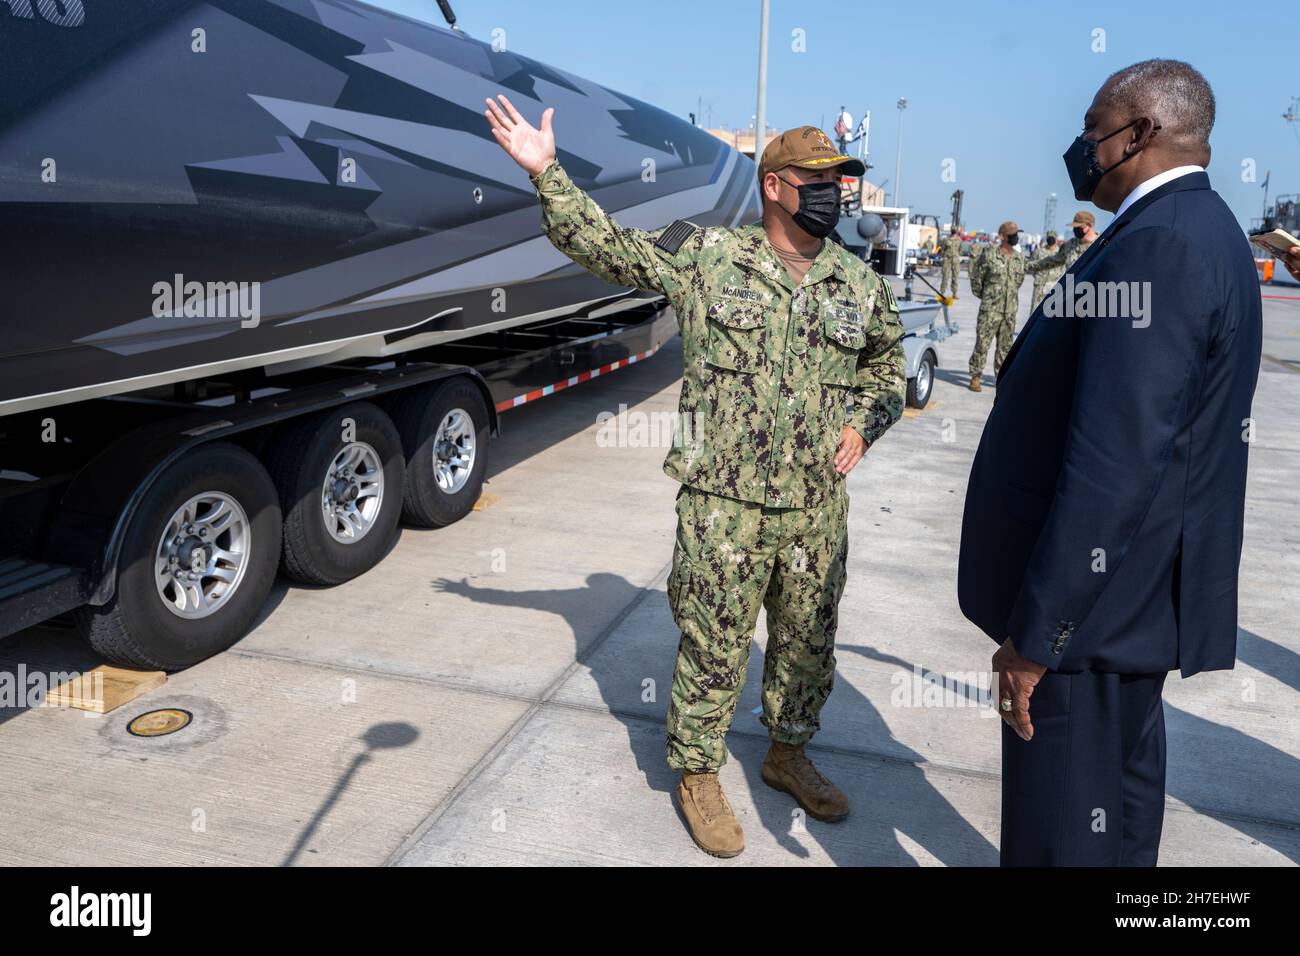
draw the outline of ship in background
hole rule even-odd
[[[1285,194],[1277,196],[1272,205],[1268,204],[1267,192],[1271,174],[1268,174],[1262,186],[1265,191],[1264,210],[1262,216],[1251,220],[1249,234],[1253,236],[1279,229],[1283,229],[1291,235],[1300,238],[1300,194]],[[1252,244],[1261,281],[1271,283],[1291,285],[1300,285],[1294,280],[1286,269],[1277,267],[1276,260]],[[1291,126],[1300,143],[1300,97],[1293,97],[1287,110],[1282,116]]]
[[[1291,235],[1300,238],[1300,194],[1289,194],[1277,197],[1272,206],[1268,206],[1263,217],[1252,220],[1250,235],[1270,232],[1274,229],[1283,229]],[[1300,285],[1285,268],[1280,266],[1275,258],[1269,255],[1252,243],[1252,250],[1255,255],[1257,269],[1263,282],[1286,285]]]
[[[1268,207],[1263,217],[1252,220],[1251,235],[1265,233],[1277,228],[1283,229],[1294,236],[1300,237],[1300,194],[1278,195],[1273,205]]]

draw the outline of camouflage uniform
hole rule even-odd
[[[837,605],[843,585],[848,494],[833,464],[843,426],[852,425],[870,446],[902,415],[906,382],[901,326],[891,288],[856,257],[828,239],[796,289],[759,223],[733,229],[679,223],[651,232],[619,226],[553,162],[533,179],[542,203],[544,230],[555,246],[607,282],[663,293],[674,306],[683,340],[684,366],[677,431],[663,470],[683,485],[669,591],[674,617],[682,631],[668,720],[668,761],[675,770],[717,769],[725,760],[724,738],[743,682],[751,635],[760,606],[768,607],[770,642],[764,678],[765,720],[774,739],[797,745],[811,738],[831,683]]]
[[[960,269],[960,263],[962,247],[962,241],[960,237],[950,235],[940,246],[943,258],[942,267],[942,276],[939,290],[942,295],[957,295],[957,279]]]
[[[725,738],[745,679],[752,637],[760,610],[766,610],[768,642],[764,663],[761,719],[772,739],[795,745],[807,742],[819,728],[819,713],[832,688],[835,664],[834,647],[839,602],[846,579],[848,498],[841,481],[838,492],[821,508],[770,508],[682,486],[677,499],[678,527],[667,596],[681,635],[667,721],[669,766],[694,771],[719,768],[726,760]]]
[[[998,372],[1014,338],[1019,302],[1019,289],[1025,276],[1026,264],[1024,256],[1016,249],[1009,255],[1003,254],[1000,248],[994,247],[986,251],[981,257],[971,278],[972,293],[981,299],[977,322],[976,343],[970,359],[969,370],[972,378],[982,375],[991,341],[996,337],[994,372]]]
[[[1057,254],[1061,247],[1060,241],[1051,246],[1043,243],[1034,252],[1026,266],[1026,272],[1033,275],[1033,286],[1031,306],[1031,311],[1038,306],[1045,294],[1055,283],[1065,271],[1065,266],[1053,266],[1034,272],[1029,267]]]
[[[1080,239],[1072,237],[1063,243],[1058,243],[1053,253],[1041,258],[1036,256],[1026,267],[1026,272],[1034,276],[1035,285],[1033,308],[1036,308],[1041,300],[1064,274],[1091,245],[1091,241],[1085,243]],[[1042,282],[1040,294],[1040,279]]]

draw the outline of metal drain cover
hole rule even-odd
[[[128,732],[137,737],[158,737],[174,733],[186,727],[194,717],[189,711],[175,708],[166,708],[147,712],[136,717],[127,726]]]

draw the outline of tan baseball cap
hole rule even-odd
[[[1076,224],[1088,226],[1093,226],[1095,223],[1095,215],[1088,211],[1078,211],[1075,215],[1072,221],[1072,225]]]
[[[999,235],[1009,235],[1018,233],[1019,231],[1018,225],[1013,221],[1005,221],[1000,226],[998,232]]]
[[[813,126],[801,126],[784,132],[772,139],[765,147],[758,166],[758,176],[760,183],[767,173],[777,171],[787,166],[794,166],[805,169],[823,169],[829,167],[843,167],[842,173],[852,176],[862,176],[866,166],[859,160],[840,153],[828,136],[821,130]]]

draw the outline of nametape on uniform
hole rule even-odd
[[[723,286],[721,290],[720,294],[727,297],[735,298],[739,298],[751,301],[766,303],[768,302],[768,297],[756,290],[732,286]]]
[[[687,221],[679,219],[670,224],[655,241],[654,245],[666,251],[671,255],[675,255],[683,243],[695,232],[698,227]]]

